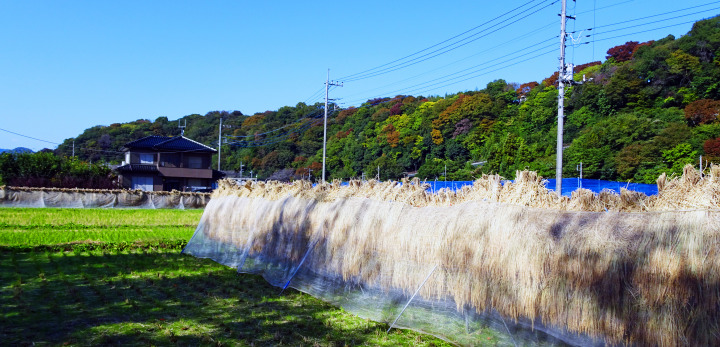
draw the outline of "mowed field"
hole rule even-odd
[[[289,290],[280,295],[280,289],[269,285],[259,276],[242,274],[212,261],[181,254],[182,248],[190,238],[202,214],[202,210],[78,209],[48,209],[0,208],[0,340],[3,345],[306,345],[333,346],[356,345],[449,345],[442,340],[410,331],[394,329],[386,335],[387,325],[362,319],[297,291]],[[491,345],[498,341],[488,335],[486,342]]]

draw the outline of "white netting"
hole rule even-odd
[[[7,207],[47,207],[70,208],[152,208],[189,209],[204,208],[210,198],[210,194],[206,193],[160,192],[148,192],[137,190],[104,190],[82,189],[41,188],[9,187],[0,187],[0,206]]]
[[[524,344],[565,343],[576,345],[629,343],[652,344],[717,344],[720,279],[720,253],[716,249],[719,239],[720,211],[649,212],[637,213],[564,211],[473,200],[450,205],[440,198],[438,205],[412,206],[418,203],[405,198],[418,195],[411,191],[398,199],[404,202],[362,197],[373,195],[357,187],[319,187],[311,194],[303,184],[289,186],[250,184],[243,186],[221,186],[205,210],[199,226],[184,252],[237,268],[241,272],[258,273],[276,287],[290,286],[337,305],[364,318],[391,323],[419,287],[417,295],[395,325],[418,330],[463,344],[477,344],[480,328],[509,332],[503,342]]]

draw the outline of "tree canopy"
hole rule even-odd
[[[652,183],[661,172],[679,173],[684,163],[696,163],[699,156],[717,161],[720,157],[720,19],[716,17],[695,23],[690,32],[679,38],[671,36],[642,43],[633,41],[608,49],[606,61],[579,65],[574,69],[575,83],[567,89],[564,176],[575,176],[577,163],[584,162],[584,177]],[[328,121],[327,178],[375,177],[379,173],[381,179],[396,179],[413,172],[423,179],[440,178],[447,173],[447,179],[470,180],[484,173],[495,173],[513,178],[515,170],[531,169],[546,177],[554,176],[557,117],[557,77],[556,73],[541,81],[521,81],[513,84],[501,79],[488,83],[483,89],[444,96],[401,95],[369,100],[358,107],[340,109],[333,105]],[[278,176],[319,177],[322,159],[322,124],[315,118],[324,105],[299,104],[247,116],[238,111],[215,111],[202,115],[192,114],[170,122],[166,117],[90,128],[75,139],[81,159],[91,161],[122,161],[116,152],[124,143],[152,134],[168,136],[179,135],[178,125],[187,122],[185,136],[216,147],[219,121],[223,117],[223,134],[235,136],[234,145],[222,145],[223,169],[252,171],[264,179],[277,172]],[[55,151],[61,155],[69,155],[72,139],[68,139]]]

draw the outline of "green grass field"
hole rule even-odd
[[[305,294],[292,290],[279,294],[280,289],[269,285],[259,276],[239,274],[234,270],[211,261],[180,254],[181,249],[192,233],[203,211],[192,210],[41,209],[0,208],[0,339],[3,345],[307,345],[331,346],[352,345],[448,345],[442,340],[410,331],[394,329],[386,335],[387,325],[359,318]],[[491,336],[488,345],[497,342]]]
[[[175,210],[111,209],[4,208],[0,210],[0,246],[25,246],[54,245],[75,242],[108,242],[112,243],[127,242],[149,242],[189,240],[202,214],[202,210]]]

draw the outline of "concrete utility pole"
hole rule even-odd
[[[566,0],[561,0],[561,23],[560,44],[559,73],[558,80],[559,84],[558,91],[558,119],[557,138],[556,161],[556,192],[561,195],[562,193],[562,178],[563,156],[563,138],[564,116],[564,89],[567,78],[565,60],[566,30],[566,18],[575,19],[566,15]],[[570,73],[570,78],[572,78],[572,70]]]
[[[329,86],[343,86],[342,83],[331,82],[329,79],[329,70],[328,68],[326,83],[326,87],[324,115],[324,121],[323,144],[323,151],[322,174],[322,181],[324,184],[326,177],[326,153],[327,131],[328,104],[329,98],[328,100],[329,94]]]
[[[181,126],[179,122],[179,119],[178,122],[178,128],[182,129],[181,130],[181,136],[184,136],[184,131],[187,125],[187,123],[185,119],[184,121],[184,125]]]
[[[75,140],[73,140],[72,149],[72,156],[74,159],[75,155]]]
[[[219,129],[218,146],[218,171],[222,170],[221,169],[221,162],[220,164],[221,158],[221,151],[222,131],[222,117],[220,117]]]

